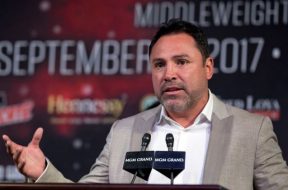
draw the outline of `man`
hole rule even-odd
[[[230,189],[250,190],[254,189],[288,189],[288,168],[282,157],[271,122],[267,117],[252,114],[234,107],[225,104],[209,91],[208,82],[213,76],[213,60],[209,55],[207,39],[202,31],[197,27],[187,22],[176,20],[170,20],[161,27],[152,40],[149,50],[149,58],[152,68],[152,78],[154,91],[162,105],[134,116],[116,121],[112,127],[103,150],[92,167],[90,173],[81,178],[79,182],[112,183],[130,183],[133,176],[122,169],[125,153],[129,151],[139,151],[142,135],[147,132],[151,133],[151,142],[148,147],[149,150],[166,150],[165,137],[166,133],[173,133],[175,140],[174,150],[186,151],[186,167],[174,180],[174,184],[218,184]],[[13,158],[20,172],[36,182],[71,182],[60,173],[44,155],[39,146],[43,131],[40,127],[35,133],[30,144],[26,147],[16,144],[7,135],[3,135],[8,152]],[[169,179],[153,169],[148,179],[148,183],[169,183]],[[135,183],[147,183],[143,179],[137,178]]]

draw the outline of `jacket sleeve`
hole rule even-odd
[[[79,182],[84,183],[109,183],[109,165],[110,151],[110,147],[112,139],[113,129],[116,124],[114,123],[106,139],[106,143],[102,151],[98,157],[97,158],[94,164],[91,166],[90,171],[89,173],[82,177],[79,181]]]
[[[46,158],[47,166],[46,168],[40,177],[34,182],[37,183],[72,183],[74,182],[64,177],[62,173],[58,171],[52,163],[47,159]]]
[[[109,134],[106,139],[106,143],[102,151],[91,168],[89,173],[82,177],[79,181],[79,183],[109,183],[109,160],[110,150],[111,138],[114,124],[111,129]],[[45,170],[41,176],[36,180],[36,183],[52,183],[50,182],[57,183],[72,183],[74,182],[64,177],[62,173],[56,169],[52,163],[47,159],[47,166]]]
[[[282,156],[281,150],[278,144],[277,138],[273,130],[272,122],[269,118],[265,117],[260,128],[258,137],[256,155],[255,155],[254,178],[254,186],[258,189],[273,189],[277,190],[284,189],[288,189],[288,170],[287,165]]]

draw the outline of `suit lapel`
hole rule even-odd
[[[207,152],[205,165],[204,170],[203,183],[209,184],[214,183],[218,184],[220,179],[221,171],[225,161],[225,157],[226,157],[230,139],[230,133],[232,122],[232,116],[221,120],[216,116],[214,116],[212,120],[212,125],[209,143]]]
[[[161,106],[156,107],[153,111],[151,109],[151,112],[146,112],[149,113],[140,117],[136,117],[134,125],[131,139],[131,143],[130,145],[131,151],[140,151],[141,147],[142,138],[145,133],[151,133],[153,127],[160,114]],[[144,184],[148,182],[138,177],[135,180],[135,184]]]
[[[138,117],[137,116],[134,123],[133,130],[131,139],[131,143],[130,145],[131,151],[140,151],[141,147],[142,138],[145,133],[151,133],[152,128],[159,117],[161,108],[161,106],[158,106],[158,107],[152,110],[146,114]]]
[[[206,184],[219,184],[221,174],[227,153],[228,148],[230,140],[232,127],[233,123],[233,115],[229,114],[224,103],[219,100],[213,95],[213,105],[212,124],[206,159],[204,170],[203,183]]]

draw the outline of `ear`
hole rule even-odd
[[[205,62],[205,63],[206,76],[207,80],[210,80],[212,77],[214,73],[214,61],[212,57],[208,57]]]

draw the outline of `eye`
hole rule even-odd
[[[165,62],[161,61],[156,61],[158,62],[154,62],[154,68],[159,69],[163,68],[165,66]]]
[[[177,59],[176,64],[179,65],[184,65],[189,63],[190,62],[186,59]]]

